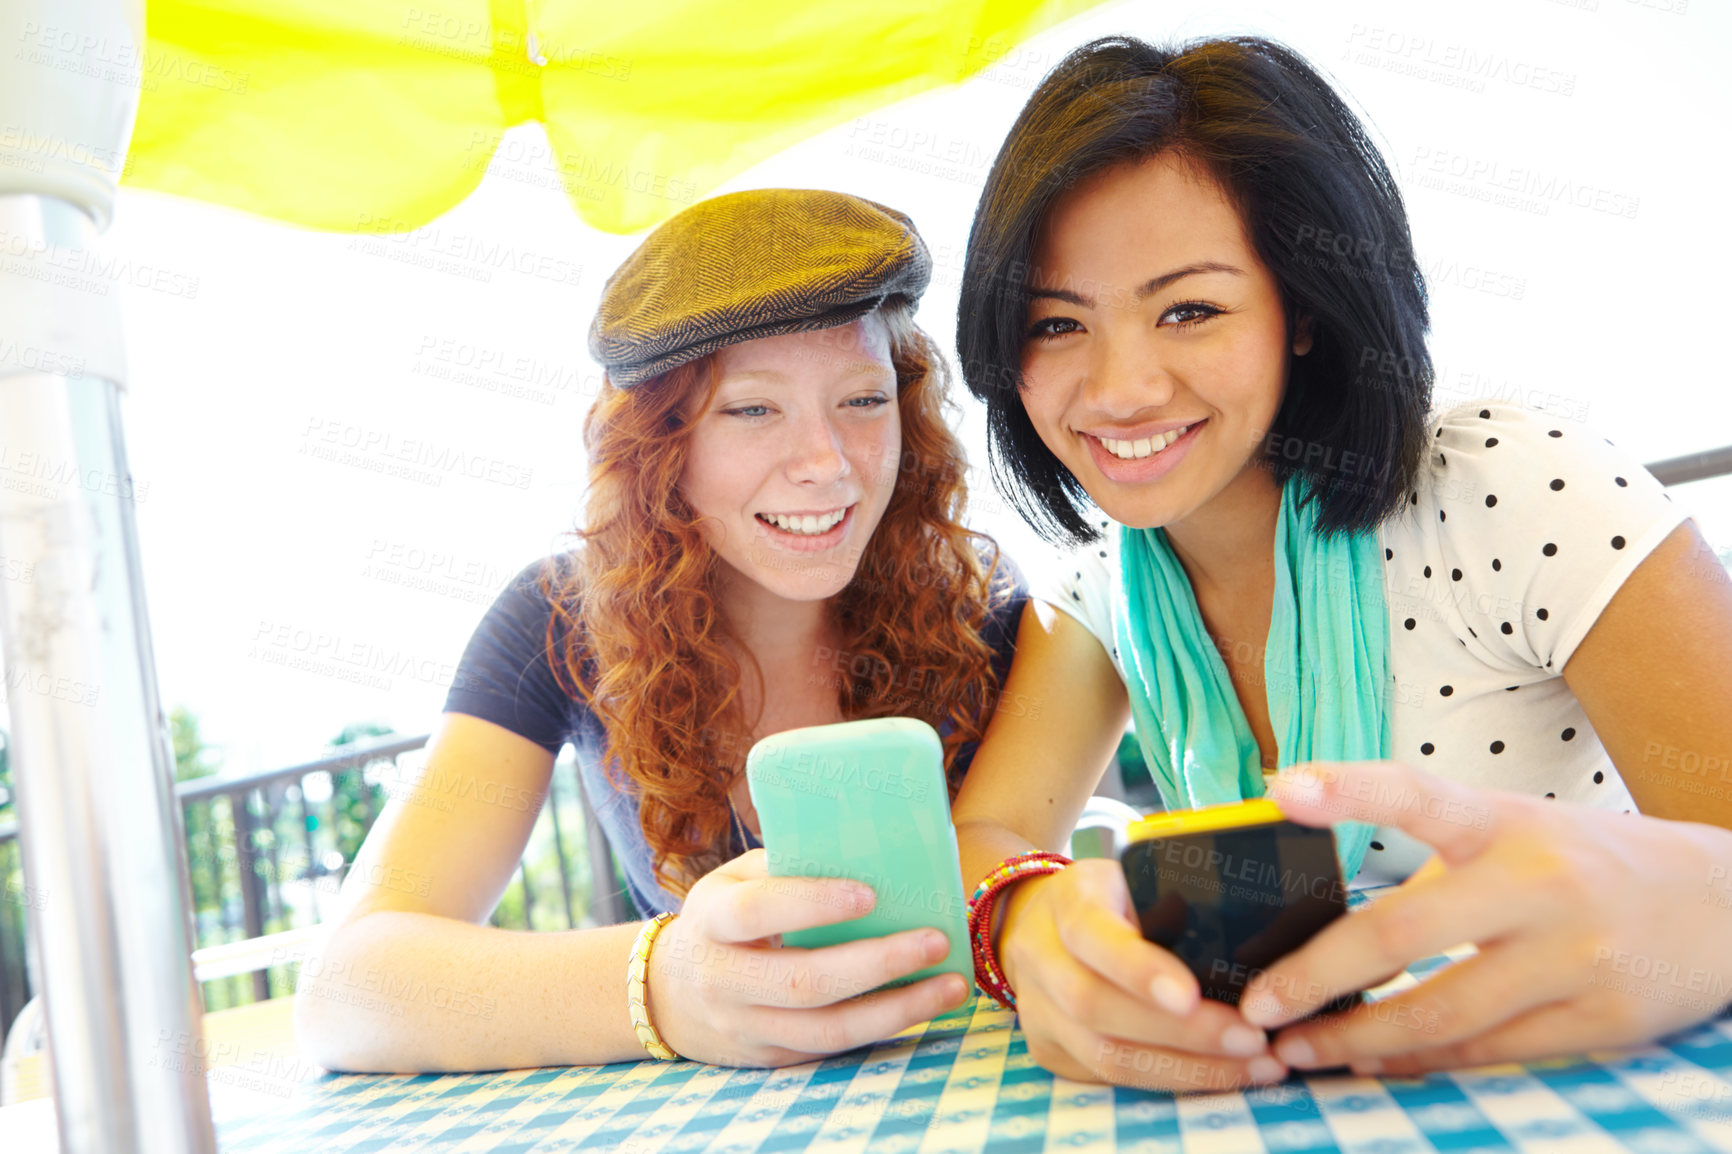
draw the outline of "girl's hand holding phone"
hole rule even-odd
[[[1201,997],[1196,979],[1179,957],[1144,939],[1137,922],[1123,868],[1115,859],[1081,860],[1055,873],[1018,882],[1006,902],[998,953],[1016,998],[1019,1021],[1034,1060],[1054,1074],[1082,1081],[1114,1083],[1160,1090],[1217,1090],[1281,1080],[1288,1071],[1269,1052],[1264,1031],[1248,1026],[1234,1007]]]
[[[1342,1016],[1288,1027],[1278,1036],[1276,1054],[1300,1069],[1351,1065],[1357,1072],[1405,1075],[1441,1068],[1511,1061],[1638,1043],[1711,1016],[1732,1001],[1732,832],[1714,826],[1658,819],[1455,784],[1398,763],[1319,764],[1295,767],[1273,781],[1269,793],[1292,820],[1314,826],[1352,819],[1397,827],[1438,850],[1444,869],[1423,872],[1366,908],[1340,920],[1269,970],[1258,994],[1247,994],[1241,1010],[1257,1026],[1278,1027],[1309,1012],[1334,990],[1360,989],[1381,982],[1416,961],[1471,942],[1478,952],[1409,990]]]
[[[692,885],[681,913],[660,934],[650,955],[647,985],[650,1014],[666,1044],[682,1057],[718,1064],[761,1067],[795,1064],[881,1040],[961,1005],[971,992],[958,974],[944,974],[895,989],[876,988],[944,959],[949,949],[943,932],[919,929],[817,949],[783,948],[777,940],[781,934],[859,917],[873,908],[875,898],[870,887],[851,880],[768,876],[764,850],[752,850],[716,868]]]

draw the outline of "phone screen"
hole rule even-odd
[[[1261,970],[1296,949],[1346,910],[1346,890],[1341,880],[1333,832],[1280,819],[1234,828],[1209,829],[1136,839],[1123,852],[1121,860],[1144,937],[1178,955],[1197,978],[1203,995],[1234,1006]],[[1358,995],[1348,995],[1325,1008],[1334,1009],[1354,1002]]]

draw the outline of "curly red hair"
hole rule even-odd
[[[625,391],[606,382],[583,427],[591,464],[584,522],[574,533],[582,544],[540,579],[554,607],[547,648],[562,685],[596,713],[609,738],[604,762],[617,785],[626,778],[639,795],[640,821],[663,886],[678,894],[725,858],[730,816],[728,790],[739,774],[757,719],[741,716],[741,667],[723,641],[736,641],[715,596],[720,565],[679,489],[690,433],[685,413],[703,410],[715,393],[711,358],[706,356]],[[825,667],[845,719],[908,715],[952,730],[945,738],[945,769],[954,795],[956,748],[982,734],[999,686],[981,630],[994,604],[998,548],[991,537],[964,528],[966,456],[947,423],[950,375],[934,342],[914,324],[908,306],[895,298],[875,312],[889,331],[902,439],[900,468],[891,499],[847,586],[829,601],[848,659]]]

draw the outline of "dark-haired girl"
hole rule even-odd
[[[1206,41],[1174,53],[1118,37],[1077,49],[1037,89],[998,155],[974,220],[959,308],[958,347],[971,390],[987,404],[996,472],[1032,525],[1078,548],[1050,609],[1025,621],[1008,691],[1045,699],[1040,724],[997,718],[955,808],[967,876],[1001,877],[1004,860],[1060,846],[1130,717],[1164,803],[1178,809],[1272,794],[1297,821],[1336,826],[1347,873],[1411,881],[1256,977],[1241,1007],[1199,1002],[1197,982],[1176,958],[1141,939],[1116,862],[1043,863],[1005,892],[987,936],[1037,1060],[1062,1075],[1187,1089],[1276,1080],[1297,1066],[1409,1072],[1636,1042],[1720,1011],[1732,1000],[1732,786],[1701,771],[1732,752],[1732,586],[1698,531],[1638,463],[1586,428],[1492,402],[1431,413],[1426,297],[1394,179],[1355,118],[1312,67],[1284,47],[1254,38]],[[1463,941],[1478,955],[1386,1003],[1264,1034]],[[1680,975],[1679,987],[1627,978],[1635,972]]]

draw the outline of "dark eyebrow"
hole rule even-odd
[[[1236,266],[1214,261],[1202,261],[1153,277],[1134,291],[1135,300],[1139,303],[1184,277],[1211,272],[1217,272],[1243,276],[1244,270]],[[1029,301],[1042,298],[1053,299],[1081,307],[1094,308],[1093,300],[1066,289],[1028,289],[1024,290],[1025,299]]]

